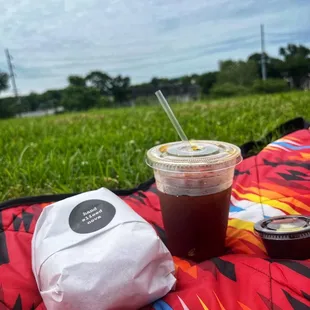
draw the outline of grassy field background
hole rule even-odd
[[[152,171],[143,163],[146,150],[156,144],[177,140],[178,138],[167,117],[159,106],[104,110],[28,119],[15,119],[0,121],[0,145],[1,149],[0,166],[0,199],[4,200],[23,196],[53,193],[86,191],[104,186],[111,188],[130,188],[152,177]],[[283,122],[298,116],[310,119],[310,93],[303,92],[257,96],[180,104],[174,104],[172,108],[189,138],[196,139],[213,139],[226,141],[239,145],[253,139],[258,139]]]

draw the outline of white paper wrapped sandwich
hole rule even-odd
[[[174,266],[171,255],[156,233],[152,226],[137,214],[125,203],[108,189],[101,189],[81,194],[50,205],[44,209],[37,223],[32,242],[32,266],[36,281],[44,302],[48,310],[60,310],[75,309],[113,310],[138,309],[166,295],[175,285]]]

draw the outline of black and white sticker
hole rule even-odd
[[[116,214],[116,210],[114,206],[110,203],[106,201],[100,200],[87,200],[77,205],[71,212],[69,218],[69,225],[72,230],[77,233],[81,234],[85,234],[94,232],[99,230],[107,226],[112,220]]]

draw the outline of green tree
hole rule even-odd
[[[292,82],[294,87],[300,88],[303,79],[307,77],[310,71],[310,49],[304,46],[300,45],[299,46],[291,44],[288,44],[287,47],[282,47],[279,49],[279,53],[284,59],[282,67],[282,73],[285,77],[290,78]]]
[[[181,76],[178,80],[177,78],[176,84],[181,85],[187,87],[191,85],[192,85],[192,84],[194,81],[192,77],[187,75],[183,76]]]
[[[23,100],[23,105],[28,105],[28,109],[31,111],[36,111],[39,107],[41,103],[41,96],[35,93],[36,92],[31,92],[29,95],[24,97]]]
[[[63,90],[48,90],[41,95],[41,99],[44,106],[49,107],[55,108],[59,106],[62,98]]]
[[[220,70],[217,77],[217,83],[221,84],[228,83],[244,86],[250,86],[253,84],[254,80],[258,78],[256,63],[253,61],[237,61],[228,60],[220,62]]]
[[[83,77],[76,75],[71,75],[73,76],[69,76],[68,79],[70,86],[85,87],[86,87],[86,81]]]
[[[287,47],[281,47],[279,50],[279,54],[285,58],[287,58],[293,56],[300,56],[304,58],[309,58],[310,50],[310,49],[306,47],[301,45],[297,46],[293,44],[288,44]]]
[[[88,74],[85,79],[86,80],[86,84],[99,90],[102,96],[109,96],[111,95],[112,85],[113,80],[110,76],[105,73],[98,71],[93,71]]]
[[[0,101],[0,118],[9,118],[14,116],[16,111],[15,112],[16,100],[14,97],[8,97],[6,98],[1,98]]]
[[[9,83],[9,77],[7,73],[3,72],[0,71],[0,94],[3,91],[7,90],[9,86],[8,81]]]
[[[160,87],[160,83],[161,83],[160,79],[159,79],[155,77],[153,78],[152,78],[149,84],[151,84],[151,86],[152,86],[156,89],[158,89]]]
[[[215,83],[216,83],[217,77],[218,72],[209,72],[199,76],[197,80],[198,80],[198,85],[200,86],[202,94],[204,94],[206,95],[210,93],[210,90]]]
[[[120,75],[118,76],[112,80],[112,83],[111,92],[114,98],[114,101],[118,103],[123,103],[130,98],[130,78],[128,77],[124,77],[124,78]]]
[[[231,83],[222,83],[224,84],[215,83],[211,89],[210,90],[210,94],[215,97],[230,97],[240,95],[245,95],[249,93],[249,88],[242,85],[239,85]]]
[[[100,105],[100,93],[97,89],[89,87],[72,86],[68,86],[63,92],[63,96],[61,101],[61,105],[67,110],[72,111],[78,111],[87,110],[96,106]]]
[[[130,77],[123,77],[119,74],[117,77],[113,78],[106,74],[102,72],[98,71],[93,71],[87,75],[85,79],[86,81],[86,85],[88,85],[95,88],[99,91],[101,95],[106,97],[113,96],[114,102],[118,103],[122,103],[128,100],[131,92],[130,87]]]
[[[268,78],[281,78],[282,74],[281,70],[282,70],[283,61],[277,58],[273,58],[268,55],[269,54],[265,54],[266,69],[267,77]],[[261,65],[261,53],[254,53],[248,57],[248,61],[252,61],[255,62],[256,66],[257,75],[261,78],[262,78]]]
[[[270,78],[266,80],[258,80],[254,81],[252,89],[254,93],[273,93],[289,91],[289,87],[287,82],[283,79],[276,79]]]

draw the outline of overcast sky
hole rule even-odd
[[[150,80],[153,76],[164,77],[171,77],[195,73],[200,73],[217,69],[219,60],[230,58],[241,59],[260,49],[260,22],[265,24],[267,53],[277,56],[279,46],[285,45],[289,42],[310,45],[310,0],[91,0],[0,0],[0,49],[9,48],[15,65],[19,91],[24,94],[29,92],[60,88],[67,85],[66,77],[71,74],[86,74],[92,70],[102,70],[113,76],[119,74],[130,76],[133,84]],[[0,70],[7,70],[5,54],[0,52]],[[13,93],[11,89],[5,95]]]

